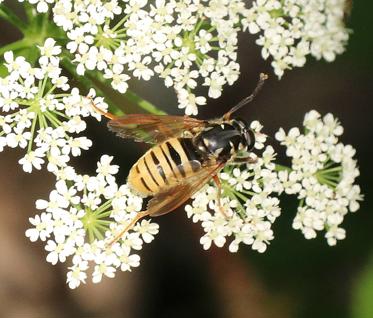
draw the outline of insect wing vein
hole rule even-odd
[[[170,138],[182,136],[186,131],[195,132],[202,129],[206,125],[207,121],[200,120],[186,116],[151,115],[147,114],[131,114],[116,118],[108,122],[108,128],[119,136],[125,138],[132,138],[137,141],[142,141],[148,143],[160,143]]]
[[[150,216],[159,216],[170,212],[181,205],[197,192],[215,175],[226,165],[222,163],[211,162],[206,164],[198,171],[186,178],[179,180],[169,181],[170,184],[175,184],[164,191],[157,194],[149,201],[147,209]]]

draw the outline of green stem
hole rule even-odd
[[[29,23],[33,23],[32,22],[34,18],[37,13],[35,6],[34,6],[27,2],[25,2],[24,5],[24,9]]]
[[[112,29],[113,33],[114,32],[129,18],[129,15],[127,15],[121,19]]]
[[[163,115],[167,114],[163,111],[159,109],[154,105],[148,101],[139,96],[131,90],[127,89],[126,93],[124,95],[125,98],[130,102],[138,106],[143,109],[149,113],[157,115]],[[98,75],[97,80],[104,85],[106,85],[107,81],[100,72]]]
[[[209,33],[210,33],[216,29],[216,27],[215,26],[211,26],[207,31]]]
[[[41,115],[36,116],[38,117],[39,128],[41,129],[45,128],[44,121],[42,119],[43,116]]]
[[[4,5],[0,5],[0,17],[4,19],[10,23],[14,26],[18,28],[23,34],[26,32],[27,32],[27,27],[26,23],[19,18],[11,9]]]
[[[318,180],[320,184],[324,184],[332,188],[332,190],[333,188],[334,190],[337,185],[337,183],[333,181],[323,177],[323,176],[318,175],[317,177],[317,181]]]
[[[63,67],[88,89],[95,88],[97,95],[106,96],[102,90],[94,83],[96,82],[89,77],[91,76],[81,76],[76,73],[76,67],[72,64],[70,60],[66,54],[63,55],[66,55],[62,58],[61,63]],[[146,111],[152,114],[159,115],[165,115],[166,113],[158,108],[154,105],[148,101],[139,96],[130,90],[127,90],[124,96],[127,100],[135,104]],[[101,73],[97,73],[95,79],[99,81],[101,84],[106,85],[107,81],[102,75]],[[107,97],[105,97],[105,101],[108,105],[116,110],[121,109]]]
[[[32,123],[31,132],[31,139],[29,141],[28,146],[27,153],[30,153],[31,149],[32,151],[32,146],[33,142],[35,129],[38,118],[38,114],[36,113]]]
[[[102,234],[106,232],[109,228],[108,225],[106,225],[96,224],[95,230],[100,233],[95,235],[97,236],[96,237],[101,240],[102,238],[103,240],[104,236]],[[100,238],[99,236],[100,234]]]
[[[53,97],[56,98],[61,98],[71,96],[71,94],[66,94],[68,93],[64,94],[54,94]]]
[[[241,190],[240,192],[247,194],[251,196],[257,195],[256,194],[256,193],[251,191],[245,190]]]
[[[100,220],[101,219],[107,217],[109,217],[113,211],[114,210],[109,210],[105,212],[101,212],[99,215]]]
[[[304,199],[301,199],[299,202],[299,207],[303,207],[304,203]]]
[[[246,203],[249,199],[249,198],[245,196],[241,193],[237,191],[234,190],[233,192],[236,197],[240,199],[244,202]]]
[[[244,219],[246,215],[244,206],[243,205],[239,199],[238,201],[238,199],[234,193],[230,192],[227,193],[227,194],[230,199],[233,200],[237,201],[238,205],[238,209],[237,209],[239,216],[243,219]]]
[[[57,115],[66,119],[69,119],[69,117],[65,114],[61,112],[54,110],[52,111]]]
[[[61,60],[61,64],[64,68],[66,70],[77,80],[88,90],[91,88],[95,88],[96,94],[101,96],[105,96],[104,92],[91,80],[90,80],[88,76],[81,76],[76,73],[76,68],[75,66],[66,55]],[[110,98],[105,97],[105,102],[111,107],[117,108],[114,103],[110,100]]]
[[[103,238],[103,236],[101,232],[99,232],[99,230],[95,227],[94,226],[93,231],[97,239],[98,238],[100,240],[104,239]]]
[[[340,176],[324,176],[325,179],[335,182],[339,182],[341,178]]]
[[[131,102],[135,103],[137,105],[141,108],[152,114],[159,115],[164,115],[167,113],[159,109],[154,105],[148,101],[139,96],[132,91],[131,90],[127,90],[124,96],[125,98]]]
[[[322,169],[325,169],[335,164],[335,162],[334,162],[329,159],[328,158],[325,162],[324,168]]]
[[[39,88],[38,97],[41,98],[43,97],[43,94],[48,81],[48,77],[45,77],[41,83],[41,86],[39,81]]]
[[[45,97],[50,94],[55,90],[56,86],[57,85],[53,85],[45,95],[44,93],[44,97]]]
[[[200,19],[200,20],[197,24],[193,31],[192,30],[191,35],[195,36],[200,29],[204,21],[204,19]]]
[[[62,123],[55,117],[53,113],[47,110],[48,111],[44,112],[45,117],[50,121],[52,125],[56,128],[60,126],[61,126]]]
[[[89,238],[89,242],[92,243],[94,240],[94,235],[91,228],[88,227],[87,229]]]
[[[249,198],[248,198],[244,196],[240,193],[231,188],[229,185],[223,185],[225,184],[222,185],[223,193],[224,195],[229,197],[232,200],[236,200],[239,206],[238,209],[238,213],[243,220],[245,217],[245,209],[243,205],[239,199],[246,203]]]
[[[21,49],[26,48],[30,46],[30,43],[28,39],[24,38],[23,39],[10,43],[0,48],[0,56],[2,56],[5,52],[10,51],[15,51]]]
[[[19,99],[15,99],[15,103],[16,102],[20,105],[25,106],[29,106],[33,104],[34,104],[35,101],[33,100],[29,101],[31,100]],[[14,112],[13,114],[15,114]]]
[[[105,211],[109,206],[110,208],[110,206],[112,202],[112,200],[108,200],[110,201],[107,201],[97,208],[93,213],[97,215],[99,215]]]
[[[42,112],[40,115],[40,116],[42,120],[44,128],[47,128],[49,126],[47,122],[46,118],[43,114]]]
[[[327,169],[323,169],[319,171],[324,174],[327,173],[333,172],[337,172],[342,170],[342,167],[340,166],[335,167]]]
[[[96,222],[98,226],[103,226],[104,228],[107,224],[108,225],[112,223],[112,221],[108,220],[97,219]]]

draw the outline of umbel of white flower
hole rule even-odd
[[[344,50],[349,36],[349,31],[345,26],[344,21],[346,4],[346,0],[288,0],[284,1],[274,0],[255,0],[252,6],[245,14],[242,24],[253,34],[260,34],[256,43],[262,47],[262,56],[265,60],[270,57],[273,59],[272,65],[277,76],[281,77],[286,69],[290,69],[294,67],[302,67],[306,61],[306,56],[310,54],[317,59],[323,58],[327,61],[333,61],[337,54],[341,54]]]
[[[277,132],[276,137],[286,148],[286,153],[291,159],[291,169],[286,169],[279,172],[279,177],[283,184],[286,194],[296,194],[300,201],[297,214],[293,222],[293,228],[301,230],[307,239],[315,238],[318,231],[325,230],[325,237],[329,245],[335,245],[337,241],[346,238],[345,230],[340,227],[348,211],[354,212],[359,209],[359,203],[362,199],[359,186],[353,183],[359,174],[356,160],[353,158],[356,151],[351,145],[345,145],[338,141],[343,132],[343,128],[331,113],[322,118],[318,112],[313,110],[306,114],[304,120],[304,133],[302,134],[298,128],[293,128],[286,134],[282,128]]]
[[[262,151],[255,164],[248,164],[238,168],[229,166],[219,175],[222,181],[223,197],[222,204],[228,218],[222,213],[217,203],[217,189],[210,184],[194,195],[191,204],[186,205],[185,209],[189,218],[196,222],[200,221],[205,233],[200,241],[204,249],[209,249],[212,243],[219,247],[224,246],[228,237],[232,237],[229,247],[230,252],[237,252],[240,243],[246,244],[261,253],[265,251],[269,243],[274,237],[271,227],[274,222],[281,212],[278,199],[274,196],[283,190],[277,175],[274,162],[275,156],[274,150],[271,146],[263,147],[267,137],[261,133],[262,127],[259,122],[255,121],[250,124],[256,135],[255,152]]]
[[[238,79],[240,66],[237,62],[238,32],[247,30],[258,37],[256,43],[262,47],[262,57],[266,59],[271,57],[275,74],[280,78],[287,69],[304,66],[308,54],[332,62],[337,55],[343,52],[349,34],[344,23],[345,0],[255,0],[249,9],[244,1],[236,0],[174,0],[168,1],[126,0],[98,1],[84,0],[79,1],[67,0],[60,1],[48,0],[26,0],[35,6],[40,13],[48,11],[50,6],[53,16],[53,21],[65,31],[68,41],[66,48],[72,54],[78,75],[82,75],[88,70],[96,70],[102,73],[104,78],[110,80],[112,87],[122,93],[128,90],[128,80],[132,77],[147,81],[155,75],[163,79],[165,86],[174,88],[177,95],[179,108],[184,108],[187,115],[197,115],[199,106],[206,104],[206,97],[196,96],[194,92],[195,88],[202,85],[208,87],[208,97],[219,98],[225,84],[231,85]]]
[[[65,169],[65,173],[60,173],[55,188],[49,195],[49,200],[36,200],[36,208],[44,212],[29,219],[33,227],[26,231],[26,235],[32,241],[40,240],[46,242],[45,249],[48,253],[46,260],[54,265],[58,262],[64,263],[68,259],[71,265],[67,274],[67,282],[70,288],[75,288],[86,281],[87,275],[86,271],[93,265],[92,281],[96,283],[100,282],[103,276],[114,277],[117,270],[128,271],[140,265],[140,256],[133,252],[142,249],[144,243],[150,243],[158,231],[158,225],[147,220],[143,220],[138,224],[119,241],[114,244],[109,244],[126,223],[130,221],[142,207],[142,198],[134,195],[126,185],[118,186],[113,176],[118,172],[118,166],[111,165],[112,157],[104,155],[97,164],[97,176],[80,175],[75,172],[73,168]]]
[[[40,170],[46,160],[48,171],[55,173],[67,166],[71,156],[79,156],[82,150],[87,150],[92,144],[91,140],[83,136],[75,137],[73,136],[86,130],[86,124],[83,118],[90,116],[101,118],[93,111],[88,99],[79,95],[79,90],[74,88],[68,93],[70,88],[67,77],[61,75],[62,70],[59,66],[61,47],[56,45],[55,40],[48,38],[40,49],[41,56],[38,61],[40,67],[34,67],[21,56],[15,57],[12,51],[4,53],[5,65],[9,74],[5,77],[0,79],[0,109],[2,113],[0,117],[0,153],[5,147],[26,149],[26,154],[19,161],[25,172],[31,172],[34,168]],[[108,106],[102,102],[102,98],[96,98],[95,102],[99,103],[104,109]]]

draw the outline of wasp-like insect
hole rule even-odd
[[[145,210],[138,213],[124,229],[109,244],[116,242],[120,237],[134,226],[137,221],[146,216],[158,216],[168,213],[180,206],[213,178],[218,188],[218,198],[217,202],[220,208],[221,185],[217,174],[227,164],[249,163],[256,161],[249,155],[255,143],[255,135],[246,121],[239,119],[231,119],[231,115],[244,105],[252,101],[259,91],[268,75],[260,73],[260,78],[254,92],[231,109],[221,118],[213,120],[201,120],[185,116],[152,115],[146,114],[134,114],[119,116],[104,112],[92,104],[95,109],[110,120],[108,124],[109,129],[124,138],[132,138],[137,141],[155,144],[134,165],[129,172],[128,185],[137,193],[143,196],[152,196]]]

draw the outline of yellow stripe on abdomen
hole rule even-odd
[[[155,146],[146,152],[131,169],[129,174],[128,181],[129,185],[138,193],[145,196],[149,196],[163,191],[167,188],[176,184],[181,180],[195,173],[196,167],[190,164],[189,159],[182,146],[178,138],[171,138],[161,144]]]

